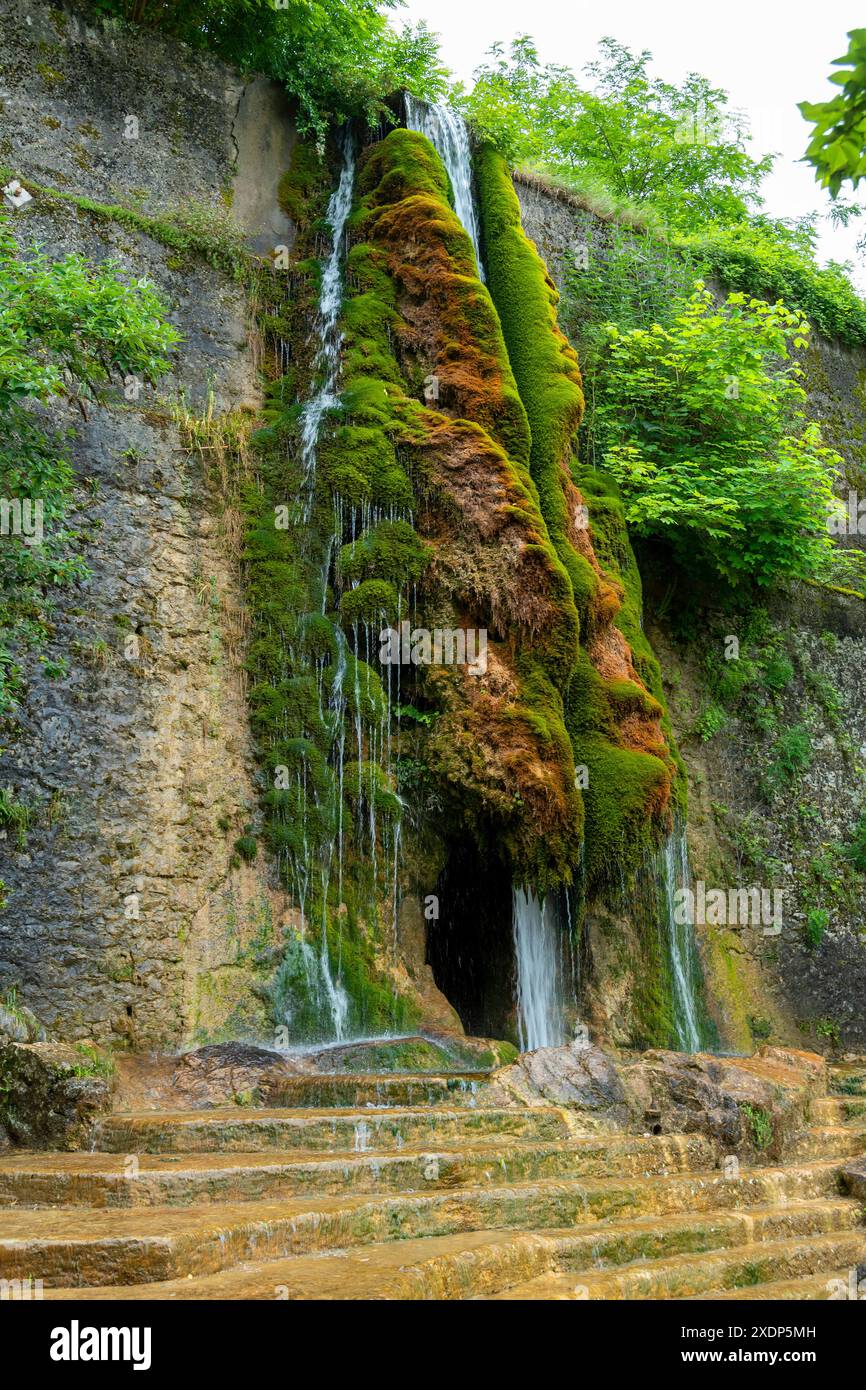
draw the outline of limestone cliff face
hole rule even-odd
[[[424,138],[400,129],[360,150],[343,279],[341,405],[323,432],[306,539],[274,531],[273,508],[297,494],[299,409],[315,374],[311,337],[327,200],[338,160],[299,142],[280,91],[146,33],[85,23],[75,11],[11,0],[0,23],[0,167],[25,179],[34,200],[11,220],[19,245],[119,262],[160,289],[183,339],[171,377],[131,395],[118,388],[84,420],[56,405],[51,424],[72,430],[76,542],[89,578],[58,595],[48,648],[29,663],[20,719],[0,737],[0,783],[28,807],[28,832],[0,831],[0,870],[9,901],[0,915],[0,989],[12,984],[55,1036],[145,1046],[268,1034],[293,1011],[299,1037],[331,1008],[322,993],[328,972],[347,995],[351,1024],[459,1030],[514,1032],[513,881],[566,895],[576,967],[590,965],[580,1005],[601,1035],[625,1043],[669,1043],[672,998],[651,901],[638,909],[632,888],[686,800],[678,743],[688,765],[693,870],[710,883],[781,882],[789,896],[788,926],[778,941],[721,928],[701,933],[711,1003],[722,1040],[743,1049],[760,1037],[862,1042],[864,888],[847,851],[863,809],[863,604],[802,594],[743,642],[769,715],[735,700],[712,740],[700,735],[714,701],[714,621],[683,650],[659,615],[650,555],[646,632],[641,581],[617,493],[574,449],[583,403],[570,260],[593,215],[510,175],[496,155],[481,151],[476,162],[489,280],[480,283],[470,243],[449,204],[446,173]],[[819,343],[807,361],[813,406],[850,469],[839,490],[862,485],[864,422],[859,355]],[[485,671],[407,666],[394,689],[375,658],[379,628],[408,614],[427,628],[486,630]],[[307,849],[314,811],[325,842],[337,824],[355,827],[312,923],[286,865]],[[765,796],[782,731],[802,725],[811,751],[795,797]],[[250,277],[247,250],[289,273]],[[352,756],[332,757],[338,706]],[[296,782],[275,793],[274,772],[287,764]]]
[[[259,392],[243,287],[197,254],[184,255],[117,214],[87,212],[76,200],[82,197],[154,217],[171,209],[235,200],[252,237],[272,243],[289,239],[292,227],[276,203],[276,185],[289,156],[293,130],[279,92],[265,83],[244,85],[222,65],[144,36],[86,26],[75,14],[13,0],[0,17],[0,163],[33,182],[35,200],[13,220],[22,248],[40,243],[58,257],[75,250],[98,262],[115,255],[132,276],[148,276],[161,289],[183,338],[173,377],[127,401],[119,390],[85,422],[56,410],[58,427],[74,426],[75,525],[90,578],[59,597],[47,658],[68,660],[68,675],[49,681],[36,661],[26,673],[28,692],[18,728],[3,737],[0,781],[34,809],[25,845],[4,833],[0,853],[10,904],[0,916],[0,985],[14,983],[57,1037],[98,1037],[142,1046],[262,1024],[242,948],[288,907],[269,887],[263,865],[243,865],[233,850],[257,804],[242,664],[245,624],[236,568],[201,456],[190,456],[167,400],[182,393],[191,411],[255,408]],[[269,133],[261,148],[255,121]]]

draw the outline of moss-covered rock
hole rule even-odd
[[[589,891],[636,869],[643,854],[669,826],[672,804],[681,806],[684,796],[680,767],[671,747],[658,666],[642,633],[640,581],[626,531],[622,505],[613,487],[596,475],[578,476],[574,444],[584,405],[578,360],[557,322],[558,293],[537,250],[523,231],[519,205],[505,161],[491,146],[483,146],[476,157],[487,281],[499,313],[512,368],[531,429],[530,467],[547,528],[569,580],[580,622],[579,641],[571,655],[566,700],[566,721],[576,764],[586,771],[582,782],[586,816],[584,865]]]
[[[564,720],[563,690],[577,634],[577,617],[567,574],[551,542],[529,471],[530,433],[490,294],[477,277],[471,243],[450,205],[447,175],[430,143],[420,134],[398,129],[366,153],[360,169],[344,318],[343,421],[323,453],[323,472],[338,502],[368,508],[373,522],[340,556],[341,579],[357,583],[340,600],[344,619],[368,621],[393,611],[394,583],[411,581],[419,621],[431,628],[486,630],[487,672],[471,675],[464,666],[426,666],[402,675],[438,715],[424,739],[424,763],[459,823],[478,838],[493,834],[507,848],[517,874],[544,885],[570,879],[579,851],[582,812]],[[381,510],[404,506],[409,516],[383,520]]]
[[[0,1037],[0,1149],[11,1145],[51,1149],[74,1149],[83,1144],[92,1118],[110,1106],[112,1068],[108,1057],[94,1048],[76,1047],[46,1043],[19,1044]]]

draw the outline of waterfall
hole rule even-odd
[[[690,866],[684,825],[679,821],[657,854],[656,875],[662,887],[663,930],[670,962],[674,1005],[674,1023],[679,1046],[686,1052],[698,1052],[703,1044],[697,993],[700,969],[695,946],[694,926],[689,923],[678,924],[675,909],[677,891],[690,887]]]
[[[429,104],[418,100],[407,94],[406,99],[407,127],[426,136],[437,151],[450,177],[454,196],[455,212],[472,240],[481,279],[485,279],[480,250],[479,220],[475,201],[471,150],[467,125],[462,116],[446,103]]]
[[[279,984],[285,1021],[308,1040],[344,1040],[352,1028],[364,1023],[362,1003],[347,988],[344,886],[348,856],[362,865],[371,892],[360,908],[373,920],[382,890],[394,895],[391,934],[396,944],[401,836],[396,796],[390,800],[390,823],[380,824],[380,768],[386,779],[392,773],[391,668],[387,667],[387,693],[371,664],[375,659],[380,623],[354,622],[344,631],[329,609],[331,575],[338,590],[341,547],[360,540],[384,521],[411,520],[411,516],[364,502],[352,503],[335,492],[326,500],[317,473],[317,455],[341,405],[343,285],[347,246],[346,230],[354,202],[356,155],[350,128],[343,137],[341,171],[327,208],[328,238],[321,264],[321,283],[311,345],[314,379],[298,420],[300,477],[292,513],[298,551],[309,575],[309,612],[285,614],[290,635],[282,638],[283,681],[288,686],[301,671],[305,680],[313,676],[318,709],[317,736],[289,740],[296,758],[287,809],[283,811],[284,843],[282,864],[301,914],[297,934],[284,955]],[[311,924],[317,936],[316,950],[306,938]],[[345,810],[346,797],[354,803],[351,817]]]
[[[567,1041],[565,1009],[565,962],[563,957],[564,939],[555,898],[549,893],[542,904],[532,890],[514,888],[513,893],[513,923],[517,976],[518,1029],[521,1052],[561,1045]]]
[[[351,130],[347,128],[342,147],[343,161],[339,181],[328,203],[327,220],[331,234],[331,248],[323,268],[316,323],[318,342],[314,362],[318,383],[302,410],[300,426],[300,457],[303,475],[298,520],[304,528],[310,519],[315,489],[317,449],[327,415],[339,405],[339,381],[343,335],[340,328],[343,294],[342,271],[346,225],[353,205],[355,176],[355,151]],[[329,714],[336,732],[340,810],[336,839],[320,847],[318,873],[322,893],[320,950],[317,958],[302,939],[301,950],[309,987],[327,1008],[335,1038],[343,1039],[350,1002],[340,979],[332,977],[327,934],[327,904],[334,857],[337,850],[339,887],[342,892],[342,811],[346,651],[345,637],[338,629],[336,663],[329,691],[323,688],[321,668],[318,672],[319,707],[323,722]],[[295,861],[293,874],[301,908],[302,937],[306,920],[305,902],[308,885],[313,881],[314,867],[305,832],[302,862]],[[297,772],[306,800],[306,768]],[[322,579],[324,611],[327,582],[327,567]],[[339,537],[331,537],[329,556]],[[311,795],[318,803],[318,793],[311,787]]]
[[[337,387],[341,361],[342,333],[339,326],[343,298],[342,273],[345,228],[353,203],[355,175],[355,153],[351,131],[347,129],[343,144],[343,165],[338,185],[330,199],[326,219],[331,230],[332,247],[323,270],[317,317],[318,346],[314,365],[319,376],[319,385],[303,409],[301,417],[301,460],[303,469],[305,501],[304,514],[307,520],[315,480],[316,450],[326,414],[339,404]]]

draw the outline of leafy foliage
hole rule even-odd
[[[809,328],[802,314],[733,292],[721,306],[700,281],[691,297],[674,300],[669,322],[622,332],[615,324],[608,327],[608,346],[596,384],[595,425],[604,465],[622,486],[629,521],[639,534],[667,538],[683,562],[693,567],[697,556],[734,586],[743,582],[769,585],[785,577],[843,577],[856,582],[863,560],[853,551],[835,551],[827,526],[834,477],[842,459],[822,443],[818,425],[806,422],[801,408],[805,396],[790,349],[806,345]]]
[[[101,13],[160,30],[195,47],[210,49],[242,70],[260,72],[281,82],[298,104],[302,131],[323,137],[329,117],[337,121],[362,115],[375,124],[387,111],[383,99],[403,87],[418,97],[435,97],[445,90],[445,77],[438,58],[437,40],[423,24],[396,31],[382,11],[395,8],[399,0],[280,0],[279,6],[272,0],[91,0],[92,7]]]
[[[802,773],[810,766],[813,756],[811,737],[806,726],[802,724],[792,726],[781,733],[774,746],[772,760],[767,769],[765,780],[765,788],[770,797],[795,783]]]
[[[131,374],[152,381],[170,365],[166,355],[178,340],[175,330],[166,322],[163,304],[147,280],[126,285],[112,261],[95,270],[76,254],[54,264],[40,250],[20,257],[7,224],[0,218],[0,497],[8,504],[41,504],[43,541],[17,534],[0,536],[0,716],[12,711],[21,688],[20,655],[26,647],[39,646],[48,629],[51,591],[82,577],[86,572],[65,522],[73,478],[63,441],[50,436],[31,407],[62,395],[76,402],[83,415],[101,384]],[[46,675],[63,674],[62,663],[46,663]]]
[[[850,842],[846,849],[847,858],[858,872],[866,874],[866,807],[861,812],[853,828],[852,837]]]
[[[650,76],[651,52],[635,53],[608,37],[601,41],[599,57],[584,68],[589,83],[584,83],[569,69],[556,64],[542,66],[530,37],[515,38],[507,53],[500,43],[490,50],[490,62],[477,71],[475,88],[465,102],[466,111],[481,134],[492,141],[513,163],[528,162],[567,179],[597,184],[639,204],[652,204],[670,225],[690,227],[697,223],[740,220],[758,200],[758,185],[771,166],[771,157],[755,161],[748,152],[748,137],[742,118],[728,108],[726,93],[692,72],[680,87]]]
[[[866,304],[855,290],[843,265],[832,262],[821,268],[815,262],[816,218],[803,219],[795,226],[760,216],[729,227],[717,225],[677,235],[675,245],[688,255],[703,278],[716,277],[728,290],[739,290],[774,301],[781,299],[807,316],[813,326],[826,337],[834,337],[852,344],[866,344]]]
[[[807,947],[811,950],[816,949],[821,943],[829,925],[829,910],[821,908],[811,908],[808,912],[805,927],[805,938]]]
[[[799,108],[806,121],[813,122],[813,131],[805,157],[816,168],[816,179],[836,197],[844,181],[850,181],[855,188],[866,175],[866,28],[849,31],[849,50],[832,64],[841,70],[831,74],[829,80],[842,89],[832,100],[817,103],[801,102]]]
[[[506,49],[495,44],[485,65],[478,70],[476,87],[462,103],[481,136],[495,143],[512,163],[528,166],[559,186],[573,191],[590,206],[612,203],[616,216],[646,228],[645,237],[630,234],[626,249],[643,272],[676,249],[692,267],[692,277],[716,278],[728,289],[778,300],[802,311],[822,334],[858,344],[866,341],[866,306],[850,282],[845,265],[817,266],[817,216],[788,221],[773,219],[760,212],[759,185],[773,161],[753,159],[742,117],[729,109],[726,93],[695,73],[678,86],[649,76],[650,53],[635,54],[609,38],[602,41],[598,59],[587,65],[583,79],[559,65],[541,65],[533,41],[524,35]],[[860,209],[839,206],[837,221],[859,214]],[[611,258],[605,257],[604,272],[611,271]]]

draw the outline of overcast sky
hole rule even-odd
[[[599,38],[609,35],[633,49],[651,49],[656,75],[678,83],[690,70],[699,72],[729,92],[732,106],[745,112],[751,121],[756,156],[775,150],[780,156],[763,189],[767,213],[782,218],[827,211],[831,201],[814,181],[812,167],[800,163],[810,129],[796,108],[800,100],[821,100],[835,91],[827,80],[832,60],[847,51],[847,31],[863,23],[862,7],[843,0],[729,0],[711,5],[695,0],[604,0],[593,5],[574,0],[408,0],[396,17],[425,21],[441,38],[443,57],[456,76],[471,85],[472,74],[492,42],[528,33],[536,40],[542,62],[558,62],[579,71],[595,54]],[[854,260],[854,242],[866,229],[866,216],[846,231],[822,222],[821,259]],[[854,266],[861,291],[866,290],[866,268],[859,260]]]

